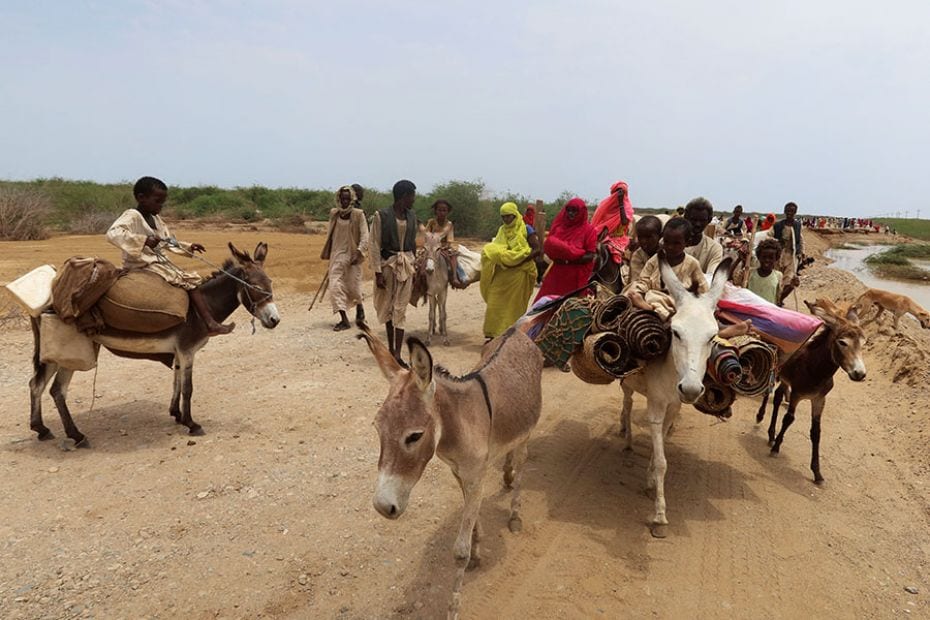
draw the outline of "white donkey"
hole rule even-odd
[[[406,509],[410,493],[434,454],[450,467],[463,492],[465,503],[462,520],[454,546],[457,569],[449,612],[450,617],[457,617],[461,588],[466,567],[478,565],[481,533],[479,517],[486,466],[504,456],[504,483],[513,489],[509,527],[513,533],[523,528],[520,513],[520,488],[529,437],[537,422],[541,411],[541,377],[543,358],[539,349],[524,333],[511,329],[487,346],[478,368],[458,378],[434,363],[427,348],[416,338],[408,338],[410,371],[401,367],[382,342],[366,331],[361,336],[369,346],[382,372],[391,384],[388,394],[374,421],[380,440],[379,474],[373,502],[377,512],[389,519],[398,519]]]
[[[438,326],[442,344],[448,346],[449,342],[447,331],[447,317],[446,304],[450,281],[448,260],[440,252],[442,233],[426,233],[424,244],[426,255],[427,295],[429,307],[429,327],[425,344],[430,346],[432,336],[436,334],[438,309]]]
[[[653,452],[647,474],[647,488],[655,489],[655,511],[651,528],[653,536],[661,538],[666,536],[667,525],[664,480],[667,468],[664,446],[665,436],[679,414],[682,403],[691,404],[698,400],[704,391],[703,381],[714,338],[719,330],[714,314],[716,306],[723,292],[731,261],[727,258],[716,269],[709,292],[699,296],[685,289],[665,261],[660,261],[662,278],[676,305],[676,312],[671,318],[672,339],[670,349],[665,356],[649,362],[642,371],[623,380],[621,386],[623,393],[623,407],[621,413],[621,432],[625,440],[625,450],[632,450],[632,431],[630,420],[633,392],[644,394],[647,399],[647,416],[653,444]]]

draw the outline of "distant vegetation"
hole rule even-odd
[[[891,227],[899,234],[926,241],[930,241],[930,220],[922,219],[879,218],[872,220]]]
[[[134,205],[130,183],[108,184],[52,178],[21,182],[0,181],[0,238],[11,239],[41,237],[46,229],[79,234],[103,233],[118,214]],[[173,219],[219,219],[237,222],[264,222],[289,231],[306,231],[305,221],[326,220],[334,203],[334,194],[331,190],[291,188],[272,189],[259,186],[228,189],[211,186],[170,187],[168,203],[164,215]],[[492,237],[500,224],[499,205],[511,199],[523,208],[532,201],[521,195],[488,196],[481,181],[452,181],[437,185],[428,191],[421,187],[415,206],[418,216],[424,221],[431,216],[430,206],[438,197],[448,200],[454,207],[451,217],[459,235],[482,238]],[[366,188],[362,206],[368,214],[390,205],[392,200],[389,192]],[[565,191],[556,200],[544,205],[550,221],[571,194]]]
[[[912,260],[930,260],[930,244],[899,244],[881,252],[868,256],[865,261],[873,271],[886,278],[921,280],[930,280],[930,272],[918,266],[913,264]]]

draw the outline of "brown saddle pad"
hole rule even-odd
[[[53,307],[57,315],[64,321],[71,324],[88,312],[117,279],[119,272],[115,265],[105,260],[94,257],[70,257],[58,272],[52,282]]]
[[[143,270],[133,270],[119,278],[116,282],[100,299],[97,305],[107,325],[113,328],[126,331],[145,333],[153,333],[174,327],[185,321],[188,312],[189,298],[187,291],[172,285],[156,274]]]

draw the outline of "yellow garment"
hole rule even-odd
[[[481,294],[487,305],[484,324],[484,336],[489,337],[496,337],[508,329],[518,318],[524,314],[533,291],[537,273],[534,261],[526,259],[533,252],[527,240],[527,230],[517,207],[513,202],[503,204],[500,210],[501,215],[514,215],[514,221],[508,225],[502,225],[493,241],[485,245],[482,251],[480,289]]]
[[[527,240],[527,228],[515,203],[509,202],[502,205],[500,212],[500,216],[511,215],[516,217],[510,225],[501,225],[493,241],[485,245],[482,252],[483,274],[485,259],[492,265],[502,265],[506,267],[515,267],[533,252]]]

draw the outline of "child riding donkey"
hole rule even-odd
[[[198,314],[207,326],[209,336],[228,334],[234,330],[235,323],[224,325],[215,320],[198,286],[204,282],[199,274],[185,272],[165,259],[156,249],[162,245],[172,252],[188,256],[206,251],[200,243],[186,243],[175,240],[159,215],[163,208],[168,195],[166,183],[156,178],[147,176],[139,179],[133,187],[133,194],[137,202],[136,208],[126,210],[110,227],[106,235],[109,242],[121,249],[124,269],[143,269],[159,276],[172,285],[186,290]]]

